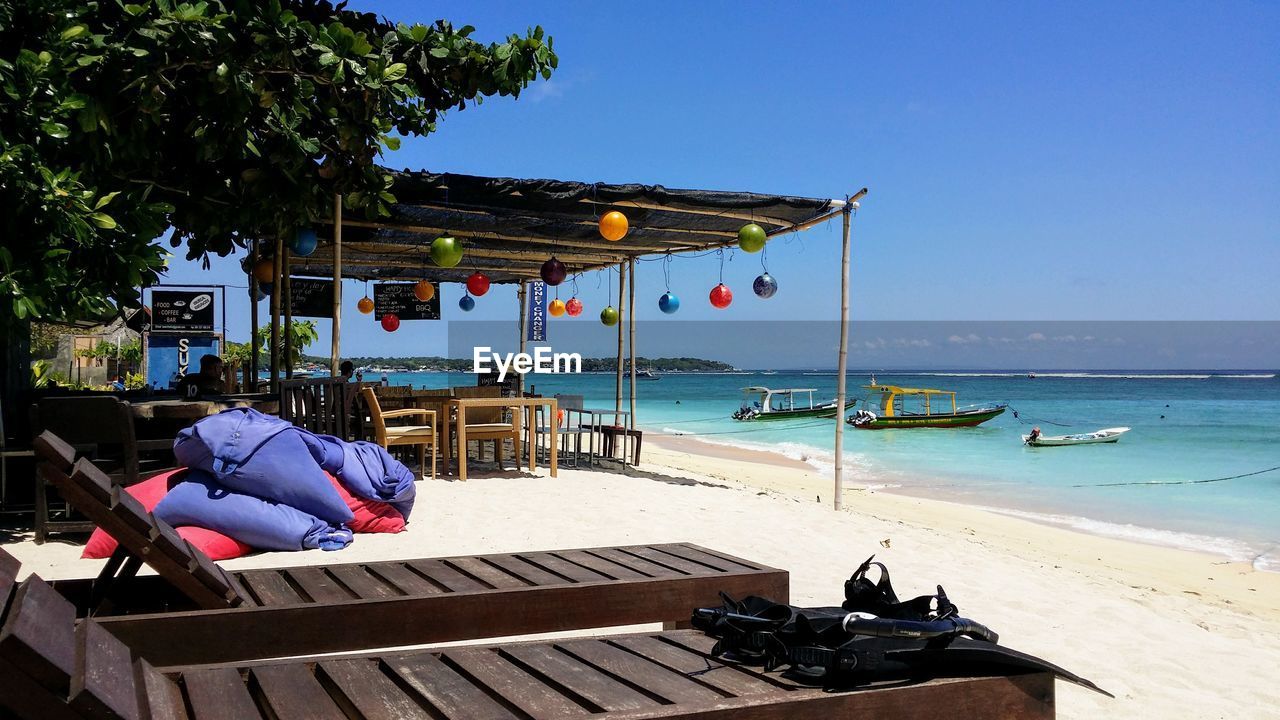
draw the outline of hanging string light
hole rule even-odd
[[[663,259],[663,267],[664,279],[666,290],[662,296],[658,299],[658,305],[661,311],[665,314],[674,314],[680,309],[680,299],[670,290],[670,267],[672,259],[670,252]]]
[[[712,306],[718,309],[722,309],[726,308],[731,304],[733,297],[732,291],[723,283],[724,255],[723,249],[719,249],[718,253],[720,257],[719,282],[709,293],[709,300]]]

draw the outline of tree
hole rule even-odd
[[[292,359],[295,366],[303,360],[303,350],[319,338],[315,321],[294,320],[290,326],[281,328],[292,335]],[[249,364],[252,354],[252,344],[228,342],[222,357],[229,361],[238,361],[245,365]],[[270,325],[258,328],[259,350],[259,363],[263,368],[269,363],[270,333]],[[281,355],[283,355],[284,332],[281,334]]]
[[[374,162],[384,148],[397,149],[400,136],[433,133],[441,113],[493,95],[516,95],[537,77],[549,77],[558,60],[541,27],[486,45],[471,39],[472,27],[455,28],[443,19],[430,26],[396,24],[322,0],[212,0],[196,2],[157,0],[0,0],[0,207],[0,333],[12,360],[26,347],[25,323],[32,319],[71,320],[116,306],[137,306],[139,287],[156,282],[166,259],[157,239],[168,230],[174,248],[186,243],[188,259],[227,254],[252,239],[272,238],[329,216],[334,193],[341,193],[350,212],[379,215],[394,201],[389,178]]]

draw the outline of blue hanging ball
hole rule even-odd
[[[676,295],[668,291],[659,298],[658,305],[661,311],[666,314],[674,314],[680,309],[680,300]]]
[[[267,293],[263,292],[261,285],[257,290],[256,297],[253,297],[253,291],[251,287],[248,291],[250,295],[253,302],[259,302],[263,300],[267,297]]]
[[[316,249],[318,244],[318,240],[314,230],[307,228],[303,228],[298,231],[290,242],[289,247],[290,252],[296,256],[305,257],[310,256]]]
[[[460,309],[465,312],[469,312],[473,310],[476,304],[474,299],[469,295],[465,295],[459,300],[458,304]]]
[[[767,271],[756,278],[753,283],[753,290],[756,295],[764,300],[770,298],[777,292],[778,286],[776,280]]]
[[[270,296],[273,291],[273,285],[270,283],[265,283],[259,282],[258,286],[260,294],[264,297]]]

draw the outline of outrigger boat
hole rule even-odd
[[[1035,447],[1050,446],[1062,446],[1107,443],[1116,443],[1122,435],[1131,429],[1127,427],[1108,428],[1089,433],[1055,436],[1044,436],[1038,433],[1040,428],[1036,427],[1032,434],[1022,436],[1024,444]]]
[[[736,420],[776,420],[796,418],[811,418],[834,417],[841,411],[835,400],[814,405],[813,394],[817,390],[810,388],[774,389],[758,386],[742,388],[743,396],[743,405],[731,416]],[[797,396],[807,395],[807,403],[802,396],[798,403]]]
[[[927,427],[938,428],[970,427],[979,425],[1003,413],[1007,406],[1003,404],[990,404],[977,406],[957,407],[955,391],[905,387],[873,384],[862,387],[869,392],[863,402],[863,409],[846,419],[849,424],[860,429],[915,428]]]

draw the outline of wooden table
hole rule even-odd
[[[510,408],[521,411],[524,416],[524,432],[530,448],[529,459],[529,470],[533,471],[536,466],[536,451],[532,450],[534,423],[532,409],[538,406],[548,407],[550,418],[557,418],[558,402],[555,398],[454,398],[449,400],[449,404],[456,409],[455,427],[458,445],[458,478],[463,481],[467,478],[465,417],[467,408]],[[551,477],[557,477],[558,467],[556,453],[550,453],[549,467]],[[550,433],[551,448],[555,448],[557,440],[557,423],[552,422]],[[444,442],[447,448],[452,444],[447,434],[450,425],[446,421],[444,428],[446,435]],[[520,447],[517,439],[516,460],[518,466],[520,458]],[[513,425],[517,420],[513,416]]]
[[[213,415],[228,409],[243,407],[252,408],[268,414],[275,414],[278,410],[278,401],[274,396],[259,394],[229,395],[190,400],[179,398],[135,399],[130,401],[131,410],[135,418],[146,420],[191,420]]]

